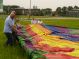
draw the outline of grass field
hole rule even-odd
[[[12,46],[14,47],[7,46],[9,47],[4,47],[4,44],[6,40],[6,38],[3,32],[4,23],[4,19],[7,17],[3,16],[5,17],[0,17],[0,59],[27,59],[25,52],[18,46]],[[48,19],[42,19],[44,20],[40,19],[46,24],[51,25],[63,26],[71,28],[78,28],[79,30],[79,19],[75,20],[76,19],[71,20],[73,19],[59,19],[61,20],[57,19],[50,19],[46,20]],[[30,23],[30,21],[27,22],[27,20],[21,20],[21,24],[25,25]],[[21,16],[17,16],[20,17],[21,17]],[[24,17],[25,17],[26,16],[24,16]],[[23,16],[22,16],[22,17],[23,17]]]
[[[61,26],[71,28],[75,28],[79,29],[79,20],[74,20],[70,19],[68,20],[64,19],[60,19],[60,20],[55,19],[53,20],[47,20],[45,21],[44,19],[44,23],[46,23],[50,25]]]

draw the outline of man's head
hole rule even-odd
[[[13,18],[16,16],[16,12],[14,11],[13,10],[10,14],[10,17]]]

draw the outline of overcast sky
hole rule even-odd
[[[75,5],[79,6],[79,0],[32,0],[32,6],[35,5],[37,5],[39,9],[40,8],[52,8],[52,10],[54,10],[58,7],[69,6],[75,6]],[[3,0],[3,4],[6,5],[18,5],[25,8],[29,8],[29,4],[30,0]]]

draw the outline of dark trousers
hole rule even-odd
[[[12,33],[5,33],[5,34],[7,38],[6,45],[10,45],[8,44],[13,45],[13,37]]]
[[[18,41],[19,40],[17,36],[16,32],[11,32],[13,33],[5,33],[5,34],[7,38],[6,44],[8,45],[10,45],[8,44],[13,45],[14,42],[15,44],[16,40]]]
[[[15,40],[19,41],[17,33],[13,31],[12,33],[14,41],[17,41]]]

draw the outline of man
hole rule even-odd
[[[6,18],[4,28],[4,32],[7,38],[6,45],[13,45],[13,43],[14,37],[13,39],[14,36],[13,31],[16,32],[18,31],[15,26],[14,23],[15,23],[15,19],[14,19],[16,15],[16,12],[14,11],[12,11],[10,15]]]
[[[37,20],[33,18],[31,21],[31,24],[37,24],[39,22]]]

